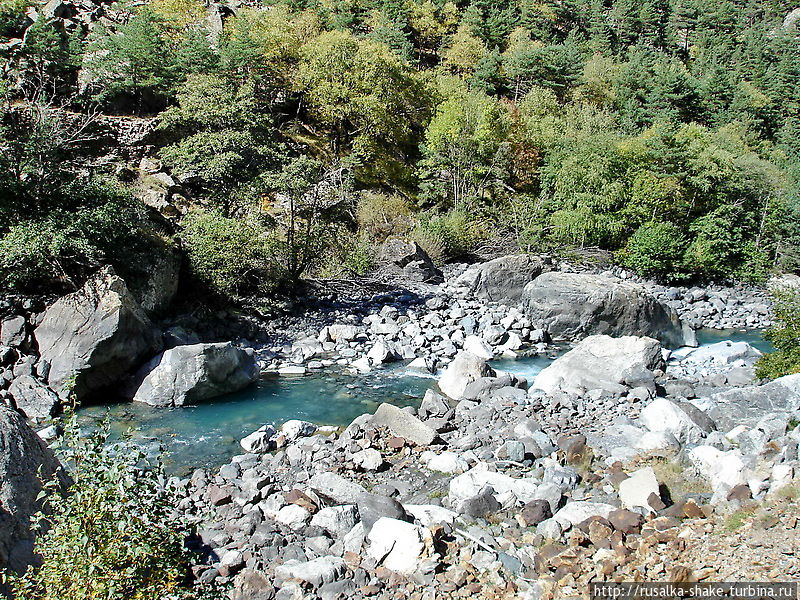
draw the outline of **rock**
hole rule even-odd
[[[280,431],[286,438],[287,442],[291,442],[303,437],[307,437],[313,435],[317,430],[317,426],[307,421],[293,419],[285,422],[281,427]]]
[[[721,491],[726,493],[737,485],[746,483],[746,467],[740,450],[722,451],[711,446],[698,446],[688,451],[688,458],[696,468],[709,482],[714,492]]]
[[[139,255],[141,259],[137,265],[143,276],[131,281],[131,292],[145,311],[151,314],[161,313],[169,307],[177,294],[180,277],[181,255],[173,245],[158,238],[151,238],[148,251]]]
[[[737,363],[750,366],[763,354],[746,342],[739,342],[723,341],[694,349],[684,355],[681,362],[685,364],[698,365],[712,364],[717,365],[734,365]]]
[[[625,534],[638,533],[644,520],[641,514],[625,509],[617,509],[610,512],[607,519],[615,529]]]
[[[505,474],[474,468],[469,471],[452,479],[449,485],[449,494],[452,502],[456,505],[475,496],[487,485],[494,489],[495,493],[500,494],[512,492],[519,501],[526,503],[536,499],[539,482],[532,478],[517,479]]]
[[[479,359],[488,360],[492,359],[494,355],[490,345],[480,337],[474,335],[470,335],[465,338],[463,346],[464,351],[468,352],[479,358]]]
[[[642,508],[650,512],[655,512],[655,508],[651,506],[648,500],[652,493],[660,497],[659,487],[659,483],[651,466],[637,470],[619,484],[619,496],[623,507],[629,509],[638,508]]]
[[[543,521],[552,517],[552,512],[550,504],[547,500],[541,499],[535,499],[525,504],[518,515],[518,519],[524,527],[530,527],[535,526]]]
[[[309,584],[315,589],[326,583],[330,583],[343,576],[346,570],[344,559],[333,556],[323,556],[310,561],[302,562],[292,560],[276,567],[275,572],[276,578],[282,580],[295,579]]]
[[[468,296],[510,305],[516,304],[520,300],[524,287],[550,267],[541,258],[523,254],[500,257],[483,263],[471,266],[455,280],[454,285],[464,289]]]
[[[276,521],[285,525],[294,530],[302,529],[308,521],[311,515],[307,509],[296,504],[289,504],[280,509],[275,517]]]
[[[9,568],[20,573],[34,560],[33,549],[34,534],[31,529],[31,518],[41,507],[38,495],[42,489],[42,479],[50,479],[57,475],[63,485],[67,480],[60,471],[61,467],[53,453],[28,425],[17,411],[0,405],[0,483],[0,569]]]
[[[371,420],[372,424],[379,427],[385,427],[395,435],[403,438],[419,446],[426,446],[431,444],[436,436],[436,432],[430,427],[406,411],[387,403],[383,403],[377,409]]]
[[[373,526],[368,536],[370,543],[367,554],[387,569],[409,575],[416,571],[422,558],[432,550],[433,542],[430,531],[426,529],[410,523],[384,517],[378,520]]]
[[[275,427],[269,425],[265,425],[241,440],[240,444],[245,451],[249,453],[260,454],[268,452],[274,448],[274,444],[271,440],[276,433]]]
[[[593,334],[604,334],[616,337],[630,335],[651,337],[670,347],[682,346],[685,341],[683,327],[675,311],[660,303],[640,286],[607,275],[548,272],[541,275],[524,287],[521,302],[528,317],[535,323],[542,324],[552,337],[567,339],[574,339]]]
[[[584,501],[573,501],[568,503],[554,514],[553,519],[557,521],[561,525],[564,530],[583,522],[592,517],[597,516],[607,518],[616,507],[609,504],[596,502]]]
[[[257,380],[260,374],[259,367],[252,352],[236,347],[230,342],[207,344],[197,344],[173,348],[157,356],[142,367],[136,377],[141,383],[136,390],[132,400],[156,406],[166,407],[187,405],[242,389]]]
[[[341,324],[334,324],[328,327],[328,334],[331,340],[335,342],[348,342],[354,340],[359,333],[359,328],[353,325]]]
[[[431,389],[426,390],[426,391],[420,406],[418,413],[422,418],[432,418],[443,417],[450,411],[450,407],[445,397]]]
[[[366,494],[366,490],[362,486],[339,475],[329,472],[323,472],[316,474],[309,479],[308,485],[315,493],[328,499],[337,504],[356,504],[359,498]]]
[[[718,424],[719,428],[725,431],[739,425],[754,426],[766,413],[783,413],[788,414],[800,410],[800,373],[781,377],[763,385],[743,387],[714,394],[708,398],[708,416]]]
[[[63,400],[71,394],[79,401],[118,384],[127,373],[159,348],[159,338],[148,317],[128,290],[123,280],[115,275],[111,267],[106,267],[92,278],[79,290],[58,300],[45,311],[41,323],[35,330],[41,360],[50,365],[48,384]]]
[[[662,432],[670,434],[682,443],[697,443],[709,433],[715,429],[713,422],[701,411],[689,403],[677,403],[665,398],[656,398],[641,410],[640,421],[652,432]]]
[[[604,335],[595,335],[586,338],[575,347],[543,370],[534,380],[534,387],[549,393],[560,391],[581,395],[584,391],[599,389],[618,394],[623,392],[628,387],[643,385],[654,386],[654,376],[652,371],[663,366],[660,342],[652,338],[627,336],[619,338],[614,338]]]
[[[30,419],[41,419],[53,416],[60,411],[60,402],[58,396],[50,389],[35,378],[29,375],[23,375],[13,379],[8,390],[14,400],[16,407]]]
[[[402,505],[396,500],[387,496],[382,496],[377,494],[365,493],[358,497],[358,511],[363,525],[366,532],[369,532],[375,523],[380,519],[385,517],[395,520],[408,521],[412,520]]]
[[[431,452],[422,453],[421,460],[429,470],[444,473],[461,473],[469,470],[469,465],[467,461],[459,455],[453,452],[446,451],[438,454]]]
[[[26,321],[24,317],[20,316],[15,316],[3,320],[0,324],[0,346],[17,347],[21,347],[25,342],[27,338],[26,327]]]
[[[380,270],[416,283],[423,283],[438,284],[444,281],[443,275],[423,249],[415,242],[407,242],[397,238],[389,238],[382,246],[379,252],[378,260]]]
[[[439,389],[447,396],[456,400],[461,398],[467,386],[481,377],[492,377],[496,375],[495,371],[488,365],[487,361],[462,350],[447,367],[438,382]]]
[[[404,509],[418,521],[423,527],[428,527],[443,523],[453,523],[458,515],[456,512],[440,506],[434,505],[403,505]]]
[[[275,590],[272,584],[265,574],[259,571],[246,568],[236,575],[233,581],[233,588],[231,596],[231,600],[272,600],[275,595]]]
[[[384,463],[383,457],[379,451],[371,448],[354,453],[352,457],[354,464],[364,471],[378,471]]]
[[[311,521],[311,525],[319,527],[325,530],[335,539],[345,535],[355,526],[359,519],[358,508],[354,505],[340,505],[342,506],[327,507],[322,509],[314,515]]]
[[[485,485],[478,493],[471,497],[463,500],[458,507],[458,512],[474,518],[485,518],[490,515],[499,511],[503,506],[494,498],[495,490],[489,485]]]

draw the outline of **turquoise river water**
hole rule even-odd
[[[172,409],[160,409],[137,403],[89,407],[78,412],[81,427],[93,428],[108,417],[113,435],[130,434],[133,440],[145,447],[153,454],[161,453],[168,471],[181,474],[202,466],[219,466],[242,451],[237,441],[266,423],[280,424],[288,419],[304,419],[318,424],[344,426],[363,413],[373,412],[381,402],[388,402],[400,406],[417,406],[428,388],[435,384],[433,377],[407,369],[404,364],[395,364],[366,375],[354,376],[325,371],[301,376],[266,376],[248,389],[195,406]],[[728,339],[747,341],[763,351],[769,350],[769,343],[757,332],[703,330],[698,333],[698,342],[706,344]],[[552,360],[545,357],[530,357],[513,360],[495,360],[492,364],[496,369],[513,372],[530,380]]]

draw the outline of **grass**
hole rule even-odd
[[[726,531],[733,532],[743,527],[750,519],[754,517],[756,509],[753,505],[734,512],[726,517],[724,524]]]

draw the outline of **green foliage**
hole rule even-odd
[[[71,484],[64,490],[56,480],[47,484],[43,493],[46,510],[39,517],[40,529],[35,549],[42,557],[44,565],[10,581],[18,600],[124,600],[148,600],[167,596],[187,600],[200,597],[199,591],[183,587],[192,558],[184,546],[184,538],[190,532],[174,511],[176,500],[175,491],[165,486],[165,477],[159,465],[151,463],[140,450],[129,444],[109,444],[108,433],[104,429],[86,436],[72,421],[57,449],[70,470]]]
[[[5,37],[20,31],[24,24],[26,19],[25,12],[30,4],[29,0],[0,0],[0,36]]]
[[[645,224],[639,227],[629,240],[619,256],[621,264],[641,274],[669,280],[681,279],[685,274],[680,271],[684,252],[686,247],[686,240],[683,233],[679,227],[671,223],[662,223],[657,222]]]
[[[441,264],[447,261],[467,258],[484,236],[480,222],[466,212],[457,210],[452,210],[442,214],[431,213],[422,215],[412,235],[415,240],[429,255],[436,262]]]
[[[761,357],[756,366],[756,376],[762,378],[774,378],[789,374],[800,373],[800,293],[797,289],[785,288],[774,291],[773,318],[774,325],[766,332],[765,336],[772,344],[776,350]]]
[[[184,221],[184,229],[181,235],[189,260],[192,273],[212,290],[223,297],[239,301],[249,295],[267,296],[280,284],[280,271],[272,260],[272,248],[268,231],[251,217],[247,220],[229,218],[215,212],[198,210],[190,213]]]

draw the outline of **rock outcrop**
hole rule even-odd
[[[542,258],[524,254],[522,255],[509,255],[471,266],[455,280],[454,285],[462,289],[465,295],[478,297],[484,300],[508,304],[516,304],[520,300],[524,287],[530,282],[551,267]]]
[[[0,405],[0,569],[8,567],[16,571],[23,571],[33,560],[33,537],[30,518],[40,507],[37,497],[42,488],[42,477],[50,480],[59,470],[61,465],[46,445],[26,423],[18,412]]]
[[[160,343],[159,337],[148,317],[129,291],[124,281],[116,275],[111,267],[106,267],[89,280],[80,290],[59,299],[47,309],[35,333],[40,353],[40,361],[49,365],[47,380],[51,388],[64,400],[72,392],[78,401],[119,384],[122,378],[158,350]]]
[[[613,336],[635,335],[652,337],[671,347],[679,346],[690,343],[693,337],[686,332],[676,312],[660,303],[640,286],[608,275],[598,274],[551,272],[542,274],[523,288],[521,301],[527,315],[533,322],[543,326],[553,338],[576,339],[593,334],[605,334]]]
[[[211,398],[240,390],[257,380],[260,374],[260,370],[252,352],[234,346],[230,342],[209,344],[197,344],[175,347],[157,356],[142,367],[136,378],[140,381],[132,400],[162,407],[190,405]]]
[[[435,284],[442,283],[444,279],[442,272],[437,268],[424,250],[415,242],[409,242],[396,238],[391,238],[382,245],[379,255],[379,262],[382,270],[388,274],[413,282]]]
[[[534,386],[548,393],[561,391],[580,395],[588,390],[602,390],[617,394],[625,392],[629,388],[642,386],[654,389],[654,377],[653,370],[664,366],[660,342],[652,338],[628,336],[615,338],[604,335],[594,335],[586,338],[575,347],[542,371],[535,379]]]

